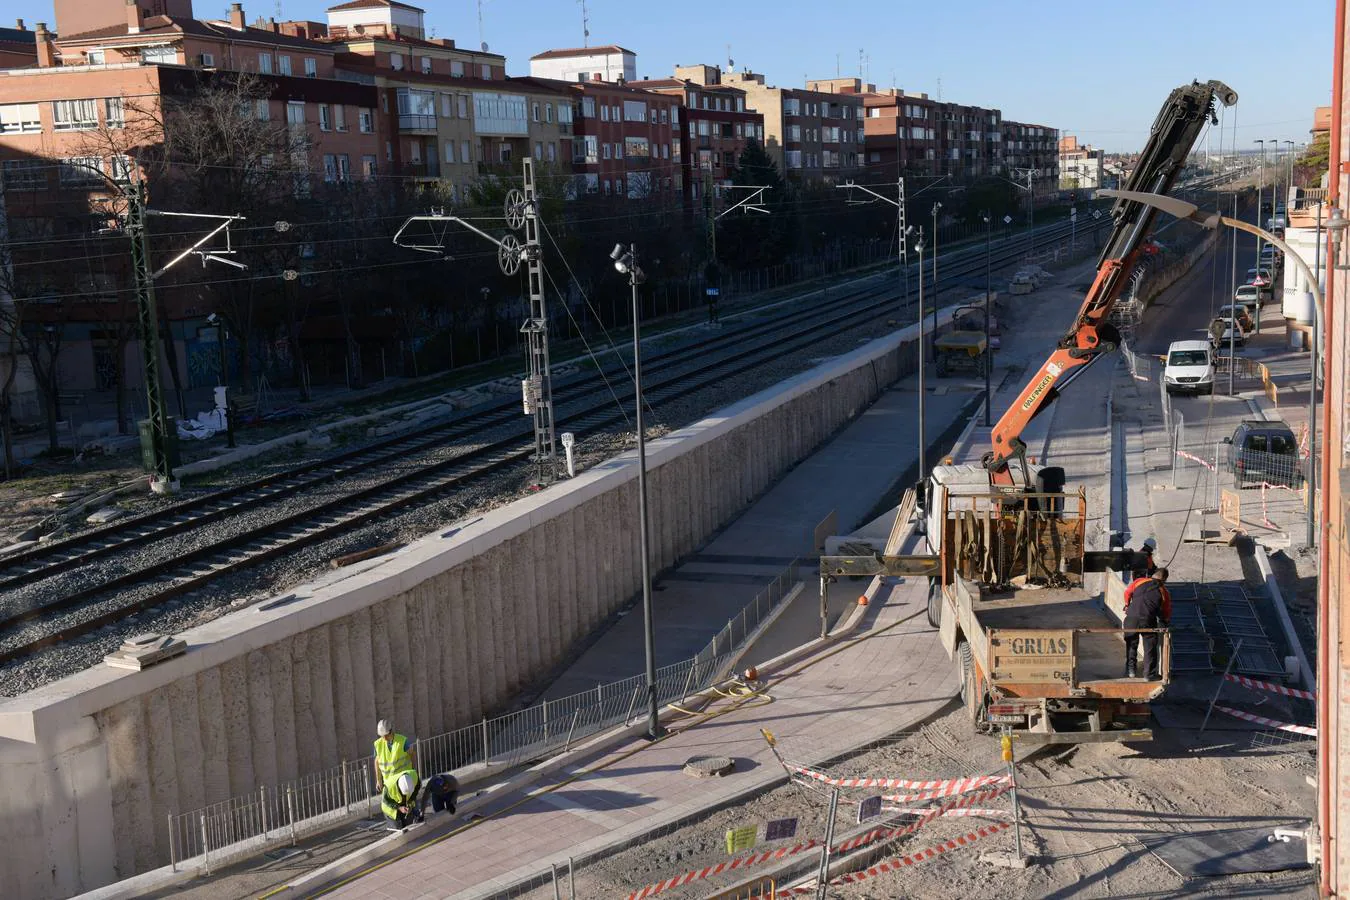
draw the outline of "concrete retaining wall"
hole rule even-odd
[[[167,816],[370,754],[375,719],[389,715],[406,734],[429,736],[472,723],[510,703],[522,686],[561,660],[568,647],[638,591],[635,465],[631,455],[610,460],[533,498],[517,501],[440,535],[428,536],[393,555],[296,590],[297,600],[266,611],[253,606],[182,634],[190,652],[140,673],[97,667],[0,705],[0,833],[7,838],[0,875],[8,896],[63,898],[168,862]],[[649,451],[654,563],[659,571],[691,551],[899,377],[914,368],[913,328],[868,344],[652,444]]]

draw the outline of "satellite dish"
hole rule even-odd
[[[728,58],[728,67],[730,68],[734,68],[735,62],[734,64],[734,59]]]
[[[480,48],[482,52],[488,52],[489,46],[485,41],[480,43]]]

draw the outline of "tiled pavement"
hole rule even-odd
[[[766,673],[771,704],[746,706],[681,731],[653,745],[639,739],[598,753],[519,793],[503,797],[483,811],[486,819],[437,843],[425,845],[391,865],[351,881],[326,896],[350,898],[483,898],[548,870],[550,864],[640,838],[700,812],[764,790],[785,778],[759,732],[765,727],[777,735],[781,752],[791,760],[818,761],[915,725],[947,704],[957,691],[957,674],[924,617],[925,590],[921,580],[881,588],[858,629],[849,637],[775,673]],[[681,772],[686,759],[700,755],[729,756],[736,760],[736,773],[724,778],[696,779]]]

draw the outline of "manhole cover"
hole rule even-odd
[[[735,763],[731,758],[723,756],[696,756],[688,760],[684,767],[685,773],[702,778],[723,776],[734,770]]]

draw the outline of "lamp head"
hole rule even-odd
[[[1323,227],[1332,233],[1335,238],[1339,240],[1343,232],[1350,224],[1350,220],[1345,217],[1339,207],[1332,207],[1329,218]]]
[[[611,259],[617,261],[621,259],[625,255],[626,249],[623,244],[617,242],[610,254]]]
[[[219,321],[219,316],[214,312],[208,315],[207,320],[208,324],[215,326]]]

